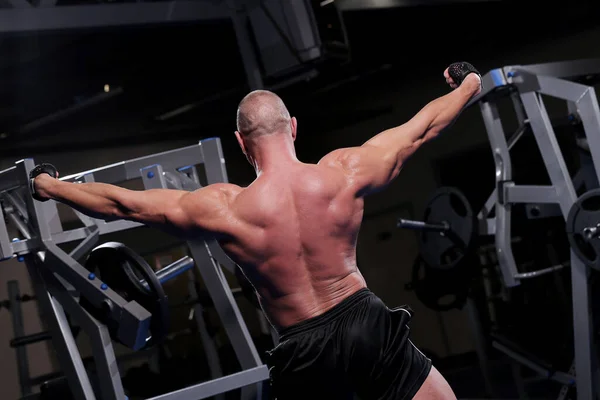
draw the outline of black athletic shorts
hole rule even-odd
[[[399,400],[412,398],[426,379],[431,369],[431,361],[413,345],[409,338],[409,323],[413,312],[407,307],[389,309],[377,296],[367,289],[361,289],[325,313],[280,331],[280,344],[268,353],[268,365],[270,369],[270,397],[278,400],[353,399],[355,393],[361,400],[382,399]]]

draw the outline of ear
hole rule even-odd
[[[296,140],[297,132],[297,121],[296,117],[292,117],[291,120],[291,126],[292,138],[294,142]]]
[[[240,146],[242,151],[245,155],[247,154],[246,149],[246,147],[242,136],[239,131],[235,131],[235,135],[239,145]]]

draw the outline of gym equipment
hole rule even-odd
[[[45,199],[41,197],[35,192],[35,188],[34,183],[36,177],[41,174],[47,174],[54,178],[58,178],[58,172],[55,167],[51,164],[43,163],[38,165],[30,171],[29,175],[29,179],[30,191],[33,198],[42,202],[47,201],[50,199]]]
[[[114,364],[115,356],[111,338],[135,350],[142,349],[153,333],[152,320],[161,318],[127,295],[142,296],[136,292],[124,294],[117,290],[133,285],[133,281],[115,280],[106,271],[92,274],[81,262],[85,255],[97,245],[100,236],[114,232],[133,229],[143,225],[134,222],[122,220],[108,222],[74,212],[84,227],[65,230],[54,201],[39,202],[32,199],[28,176],[36,165],[33,159],[25,159],[0,172],[0,259],[16,259],[24,262],[33,281],[36,297],[53,342],[61,369],[65,376],[74,400],[125,398],[119,371]],[[155,397],[162,400],[178,400],[206,398],[241,388],[241,398],[245,400],[261,398],[263,382],[269,378],[268,368],[261,359],[222,270],[226,268],[233,273],[236,267],[215,241],[187,240],[187,245],[194,262],[194,268],[202,278],[241,366],[241,371],[223,377],[213,343],[204,335],[202,318],[196,318],[211,372],[211,380]],[[60,178],[69,182],[100,182],[115,184],[141,178],[145,189],[166,188],[192,191],[201,187],[197,164],[202,166],[207,184],[227,182],[225,163],[219,138],[201,140],[195,145],[129,160]],[[92,387],[67,319],[67,313],[90,339],[99,385]],[[157,287],[151,274],[138,276],[138,284],[155,295]],[[77,244],[68,254],[58,245],[69,243]],[[104,310],[100,319],[87,310]],[[130,270],[141,273],[137,265]],[[20,236],[12,241],[13,231]]]
[[[543,95],[566,100],[566,111],[578,117],[586,136],[595,175],[600,177],[600,113],[594,87],[600,73],[600,59],[592,59],[529,65],[516,65],[493,69],[482,76],[484,90],[467,105],[478,105],[482,114],[496,166],[496,187],[477,216],[480,234],[494,236],[498,263],[504,285],[509,288],[517,286],[525,279],[529,279],[563,268],[564,264],[520,274],[512,252],[511,239],[511,213],[513,204],[527,204],[537,206],[536,217],[543,217],[546,212],[552,216],[559,215],[567,220],[573,208],[573,216],[567,229],[574,234],[584,233],[575,231],[574,221],[590,221],[585,212],[573,207],[578,201],[576,191],[578,181],[587,180],[582,175],[587,171],[582,168],[573,177],[567,168],[564,156],[557,142],[554,130],[545,106]],[[572,249],[570,264],[574,338],[574,368],[577,372],[575,385],[578,400],[591,400],[599,395],[597,379],[598,374],[594,372],[595,356],[591,324],[588,278],[589,272],[588,267],[576,253],[579,243]],[[550,180],[550,185],[530,185],[516,184],[513,180],[510,149],[524,133],[523,126],[528,126],[536,141]],[[512,100],[520,127],[507,140],[496,101],[507,96]],[[596,228],[596,224],[582,227]],[[592,228],[588,234],[594,235]]]
[[[568,215],[566,224],[567,228],[567,234],[572,250],[586,266],[600,270],[600,243],[599,239],[600,233],[600,188],[588,191],[578,198],[571,208]]]
[[[35,300],[35,296],[24,294],[19,296],[16,300],[13,300],[21,303],[30,301]],[[4,308],[8,310],[12,309],[11,308],[11,300],[7,299],[0,301],[0,309]]]
[[[399,219],[396,225],[400,228],[420,230],[419,242],[420,248],[420,255],[429,266],[440,269],[452,269],[457,267],[468,255],[473,246],[477,234],[476,225],[476,218],[466,197],[456,188],[445,187],[437,190],[428,202],[425,208],[423,221],[418,221]]]
[[[108,242],[94,248],[90,253],[85,263],[85,267],[90,271],[90,279],[98,278],[128,301],[135,301],[151,313],[152,317],[150,324],[149,334],[146,340],[146,346],[161,342],[169,332],[170,320],[170,312],[167,298],[161,284],[194,267],[194,260],[187,256],[163,268],[155,273],[145,260],[124,244],[115,242]],[[97,309],[92,306],[82,297],[82,306],[107,325],[112,337],[117,338],[118,325],[112,323],[110,318],[105,318],[107,306]]]
[[[258,309],[262,309],[261,308],[255,289],[239,267],[235,269],[235,276],[240,288],[243,295],[252,305]]]
[[[467,274],[454,270],[445,270],[432,267],[419,256],[418,256],[413,264],[411,282],[405,285],[406,289],[414,292],[418,299],[427,307],[433,310],[442,312],[454,309],[460,309],[466,304],[470,289],[470,280]]]

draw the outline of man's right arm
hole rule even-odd
[[[321,160],[320,164],[336,165],[342,168],[349,178],[359,197],[382,189],[398,176],[404,162],[424,143],[436,137],[456,119],[472,97],[479,93],[481,86],[481,81],[478,75],[469,73],[458,87],[451,92],[430,102],[417,113],[414,117],[404,124],[384,131],[375,136],[359,147],[340,149],[329,154]]]

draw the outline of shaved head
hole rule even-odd
[[[281,98],[274,93],[266,90],[255,90],[244,97],[240,103],[237,110],[237,130],[245,137],[251,138],[278,133],[289,132],[291,128],[290,124],[291,118],[287,109]]]

